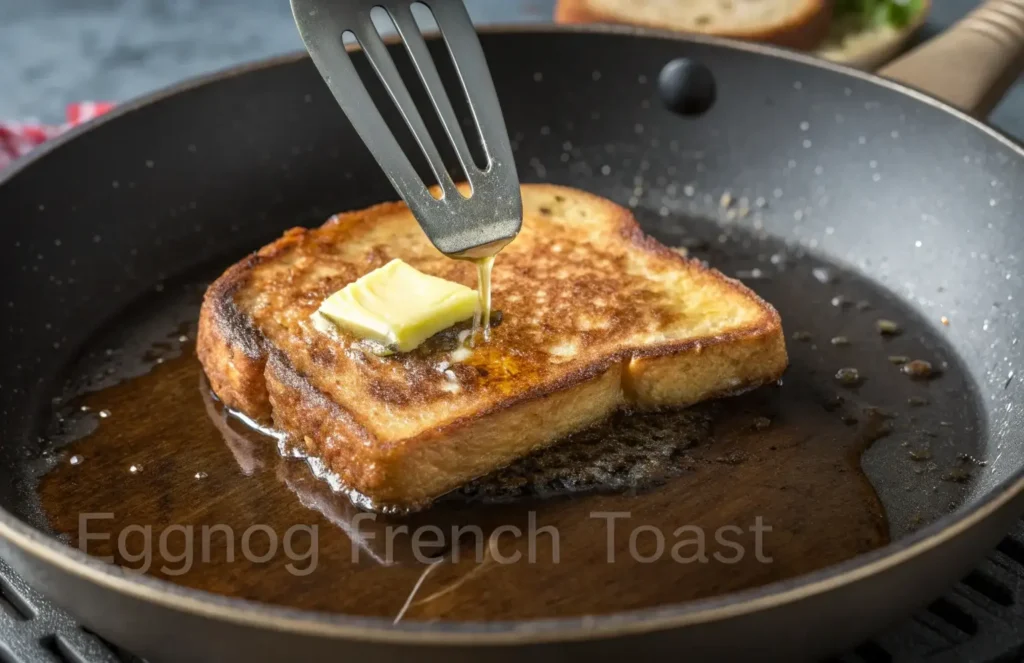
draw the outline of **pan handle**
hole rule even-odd
[[[988,0],[945,32],[880,70],[880,75],[930,94],[976,117],[986,117],[1015,81],[1024,67],[1024,0]]]

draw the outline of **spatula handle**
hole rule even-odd
[[[878,73],[885,77],[928,93],[975,116],[984,117],[992,110],[1024,69],[1024,0],[988,0],[947,31],[883,68]]]

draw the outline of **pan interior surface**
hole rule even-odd
[[[792,324],[791,367],[780,385],[676,413],[623,415],[473,484],[426,511],[405,518],[363,514],[312,473],[308,465],[230,415],[211,396],[194,353],[195,319],[206,278],[175,279],[118,318],[86,347],[53,411],[41,454],[23,464],[26,500],[21,511],[40,514],[39,524],[80,549],[173,582],[226,595],[321,611],[416,620],[508,620],[592,614],[672,604],[785,580],[876,549],[963,504],[969,485],[983,469],[977,415],[964,371],[935,335],[896,299],[848,272],[775,242],[707,220],[665,217],[640,210],[663,240],[748,279]],[[891,357],[926,358],[942,376],[914,381]],[[891,339],[878,333],[877,319],[896,321],[902,332]],[[862,382],[850,386],[834,377],[842,368],[857,368]]]
[[[601,613],[680,603],[792,578],[879,548],[980,499],[1021,468],[1020,450],[1014,443],[1017,345],[1013,334],[1022,230],[1012,221],[1022,208],[1008,185],[1021,173],[1014,148],[943,110],[871,83],[816,67],[703,44],[652,39],[627,62],[615,54],[633,42],[625,35],[535,35],[528,50],[513,34],[484,38],[523,179],[573,185],[630,206],[648,233],[745,282],[780,310],[793,363],[782,383],[731,401],[638,421],[621,417],[571,443],[569,452],[533,458],[407,522],[375,520],[353,529],[356,512],[312,477],[302,460],[280,458],[275,442],[246,429],[209,399],[191,349],[202,288],[230,263],[294,225],[316,225],[332,213],[395,198],[306,60],[254,70],[128,112],[29,164],[0,190],[0,213],[24,222],[4,225],[0,267],[10,282],[21,281],[8,300],[7,353],[0,368],[5,460],[19,479],[1,495],[4,508],[77,546],[83,513],[108,514],[91,521],[108,542],[88,551],[189,587],[296,607],[411,620],[519,619]],[[655,84],[661,66],[679,56],[704,61],[716,77],[719,101],[700,117],[681,117],[662,107]],[[215,536],[237,537],[233,562],[217,537],[209,559],[174,559],[187,535],[199,546],[202,526],[227,526]],[[443,538],[419,560],[402,533],[384,550],[389,525],[441,529]],[[500,525],[554,528],[496,549],[489,538]],[[452,524],[478,525],[485,539],[476,556],[475,540],[444,539]],[[722,563],[734,550],[715,538],[721,527],[738,527],[743,560]],[[706,563],[693,542],[674,551],[686,526],[704,531]],[[927,360],[935,375],[918,380],[904,371],[905,360]],[[168,550],[140,558],[148,525],[152,544],[165,532]],[[630,513],[608,539],[608,513]],[[241,555],[242,537],[254,524],[267,527],[250,535],[250,556]],[[858,382],[836,378],[841,369],[858,369]],[[879,321],[895,322],[899,333],[880,334]],[[454,549],[469,550],[459,565],[447,561]],[[756,518],[768,528],[757,551]],[[192,536],[171,526],[194,524]],[[610,488],[608,477],[630,475]]]

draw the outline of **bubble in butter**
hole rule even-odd
[[[401,260],[396,259],[360,278],[322,301],[318,313],[339,327],[361,338],[376,342],[394,351],[405,352],[413,350],[431,336],[457,323],[473,317],[478,302],[477,291],[460,284],[422,273]]]

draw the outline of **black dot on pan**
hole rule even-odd
[[[686,58],[677,58],[667,63],[662,69],[658,78],[658,87],[660,95],[666,107],[678,114],[692,116],[702,114],[709,110],[716,100],[716,84],[711,71],[702,63]]]

